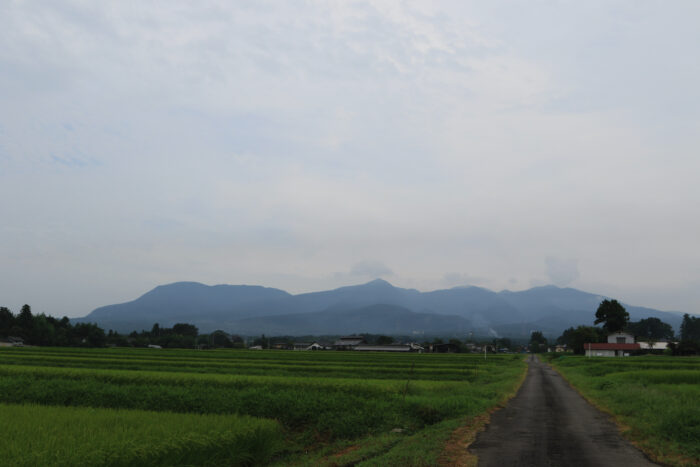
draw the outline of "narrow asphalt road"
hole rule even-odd
[[[638,450],[620,436],[616,427],[607,416],[588,403],[552,368],[531,355],[526,379],[516,396],[502,409],[494,413],[486,430],[479,434],[469,450],[479,458],[478,465],[483,467],[528,466],[606,467],[632,467],[655,466]]]

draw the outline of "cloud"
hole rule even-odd
[[[467,273],[449,272],[444,274],[440,282],[440,284],[448,287],[463,286],[478,284],[484,282],[485,280],[483,277],[473,276]]]
[[[381,261],[371,260],[366,260],[354,264],[351,269],[349,274],[350,276],[373,277],[391,276],[395,273]]]
[[[216,283],[259,283],[301,292],[389,276],[394,284],[422,289],[478,283],[495,289],[527,287],[529,277],[579,286],[594,279],[623,290],[651,290],[641,303],[690,311],[700,309],[699,295],[678,285],[700,275],[700,217],[687,215],[700,203],[698,141],[700,69],[686,58],[700,55],[699,2],[606,4],[585,2],[511,5],[506,12],[498,2],[307,2],[296,4],[169,0],[149,2],[0,2],[0,184],[7,193],[22,193],[0,207],[0,219],[13,219],[0,227],[0,257],[7,259],[0,273],[0,297],[75,316],[115,298],[108,291],[139,293],[157,283],[185,278]],[[580,280],[577,261],[547,257],[552,252],[563,252],[586,265]],[[80,304],[86,279],[96,295]]]
[[[574,259],[561,259],[550,256],[545,259],[546,273],[553,284],[561,287],[569,285],[572,282],[579,278],[580,274],[578,268],[578,260]]]

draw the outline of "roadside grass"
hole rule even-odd
[[[603,410],[613,415],[623,428],[623,434],[632,441],[656,461],[673,466],[700,466],[700,357],[669,357],[649,356],[618,359],[575,357],[558,358],[552,361],[553,366],[588,399]]]
[[[257,465],[270,459],[281,447],[282,434],[279,425],[272,421],[247,417],[204,415],[190,415],[142,411],[83,408],[47,407],[31,405],[12,405],[0,404],[0,416],[4,421],[0,438],[0,455],[3,465],[34,467],[40,465],[65,466],[123,466],[142,465],[165,466],[206,465],[219,466],[240,466]]]

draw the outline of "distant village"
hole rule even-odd
[[[601,303],[601,310],[612,304],[614,313],[599,321],[606,323],[603,327],[587,326],[566,329],[554,342],[549,342],[541,331],[531,331],[529,341],[499,337],[483,338],[470,337],[461,339],[453,337],[446,340],[436,336],[432,341],[416,342],[409,337],[366,334],[339,336],[309,336],[243,337],[220,330],[202,335],[194,324],[178,323],[170,327],[162,327],[156,323],[151,329],[122,334],[110,330],[106,332],[94,323],[78,323],[74,325],[65,317],[60,320],[44,314],[34,315],[26,304],[16,316],[8,308],[0,307],[0,347],[45,346],[68,347],[136,347],[156,349],[171,348],[208,349],[227,348],[257,350],[311,351],[343,351],[421,353],[557,353],[571,352],[592,357],[622,357],[651,353],[677,355],[691,355],[700,353],[700,318],[684,315],[679,337],[675,335],[671,326],[654,317],[643,319],[637,322],[629,322],[627,312],[615,301]]]

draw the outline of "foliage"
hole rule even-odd
[[[587,326],[579,326],[573,329],[573,327],[566,329],[556,342],[560,345],[566,345],[568,349],[572,351],[576,354],[584,354],[585,351],[584,346],[585,343],[591,343],[604,342],[606,338],[606,333],[602,328]]]
[[[547,351],[547,340],[539,330],[532,332],[529,344],[530,350],[533,353],[541,353]]]
[[[8,337],[10,336],[22,338],[25,344],[45,346],[67,346],[100,347],[106,345],[106,337],[104,331],[95,324],[85,323],[79,323],[74,326],[71,325],[69,319],[65,317],[59,320],[46,314],[32,315],[31,306],[24,304],[20,312],[16,317],[7,307],[0,308],[0,336]]]
[[[595,315],[596,317],[594,324],[604,323],[603,328],[609,333],[621,331],[625,328],[629,320],[629,314],[623,306],[616,300],[606,300],[608,299],[602,301],[597,310]]]
[[[394,342],[394,338],[390,336],[381,335],[376,338],[376,344],[379,345],[386,345],[393,344]]]
[[[635,322],[630,322],[627,327],[627,331],[636,336],[639,340],[643,340],[649,342],[654,342],[662,340],[667,341],[672,340],[674,336],[673,328],[668,324],[655,317],[651,317]]]
[[[693,317],[686,313],[684,315],[682,323],[680,329],[680,334],[681,340],[685,341],[700,342],[700,317]]]

